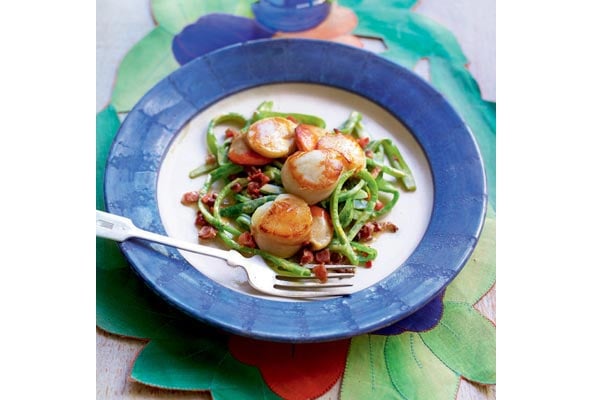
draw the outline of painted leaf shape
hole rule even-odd
[[[171,44],[173,35],[158,25],[129,51],[119,66],[116,83],[113,92],[112,103],[118,112],[129,112],[139,99],[150,89],[162,79],[179,67],[171,51]]]
[[[104,176],[104,170],[111,144],[120,126],[120,121],[114,107],[110,105],[96,114],[96,209],[101,210],[105,209],[103,188]],[[97,268],[110,269],[123,268],[128,266],[127,262],[120,251],[117,244],[113,241],[96,237],[96,262]]]
[[[388,338],[384,350],[387,369],[394,386],[405,399],[416,400],[423,400],[454,399],[460,383],[460,376],[446,366],[430,351],[417,334],[408,333]]]
[[[254,0],[152,0],[152,9],[154,17],[158,24],[173,35],[181,31],[185,26],[194,22],[201,16],[211,13],[225,13],[248,17],[252,17],[251,5]]]
[[[196,58],[214,50],[230,45],[258,39],[263,39],[272,37],[273,33],[261,27],[254,19],[226,14],[214,13],[200,17],[196,22],[187,26],[173,38],[172,49],[175,59],[182,65]]]
[[[110,105],[99,112],[96,116],[96,209],[104,209],[103,183],[104,179],[104,170],[111,144],[120,126],[120,121],[114,106]]]
[[[442,319],[436,329],[419,334],[429,349],[447,366],[470,381],[486,384],[494,384],[496,379],[496,334],[494,324],[475,310],[470,304],[450,302],[445,302],[445,309]]]
[[[340,400],[369,399],[403,399],[395,389],[388,372],[384,353],[385,346],[389,338],[387,336],[367,335],[363,335],[352,338],[348,353],[346,367],[342,380],[340,391]]]
[[[96,273],[96,324],[103,330],[118,335],[145,339],[159,337],[170,334],[174,328],[171,325],[175,319],[171,314],[172,310],[167,309],[132,272],[130,268],[126,267],[112,270],[97,268]]]
[[[464,66],[467,60],[456,38],[450,31],[426,17],[408,10],[382,6],[383,7],[354,9],[359,19],[359,24],[355,33],[383,38],[388,49],[380,54],[389,58],[394,55],[394,61],[399,62],[407,68],[412,68],[420,58],[439,57],[458,65]],[[397,59],[398,54],[403,56]]]
[[[344,370],[350,340],[342,340],[323,343],[307,343],[295,344],[266,342],[238,336],[232,336],[229,342],[229,348],[232,354],[240,361],[248,364],[257,366],[260,370],[264,379],[273,391],[287,400],[299,400],[313,398],[323,395],[337,382]]]
[[[213,399],[217,400],[238,399],[243,400],[266,399],[280,399],[265,384],[258,369],[239,362],[228,352],[226,341],[215,338],[204,338],[183,340],[174,337],[169,340],[154,340],[145,347],[136,359],[131,374],[132,379],[142,383],[165,388],[183,390],[210,390]]]
[[[347,7],[350,7],[354,9],[364,8],[367,10],[371,9],[372,10],[378,7],[387,6],[392,7],[398,9],[407,9],[413,7],[419,0],[356,0],[338,0],[339,3]]]
[[[484,226],[477,245],[469,260],[460,273],[447,288],[444,298],[445,301],[462,302],[468,303],[472,305],[476,303],[488,292],[495,282],[496,278],[495,272],[496,250],[496,222],[494,217],[486,217]]]

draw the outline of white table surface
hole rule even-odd
[[[455,34],[469,62],[469,69],[479,84],[484,100],[495,101],[496,91],[496,60],[495,55],[496,33],[496,7],[495,0],[421,0],[416,6],[415,11],[431,18],[447,28]],[[109,102],[119,64],[130,48],[142,38],[155,26],[150,9],[150,0],[97,0],[96,5],[96,111],[103,109]],[[127,380],[130,369],[138,353],[146,343],[138,340],[123,338],[108,334],[98,329],[96,339],[96,394],[98,399],[211,399],[209,393],[160,390]],[[459,389],[457,399],[495,399],[495,386],[487,386],[475,385],[463,380]],[[495,320],[495,288],[475,306],[490,319]],[[338,399],[339,383],[320,399]],[[419,66],[418,73],[426,73],[426,68]]]

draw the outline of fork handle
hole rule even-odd
[[[131,238],[138,238],[192,252],[219,258],[226,260],[229,264],[231,258],[236,256],[232,252],[192,243],[147,231],[139,228],[135,225],[131,219],[102,211],[96,210],[96,236],[117,241],[122,242]]]

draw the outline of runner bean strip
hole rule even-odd
[[[258,207],[276,198],[278,193],[285,190],[281,185],[281,161],[277,160],[262,168],[270,183],[261,192],[263,196],[256,198],[246,193],[250,179],[244,175],[245,168],[232,162],[226,157],[232,139],[226,139],[220,145],[214,129],[221,124],[232,124],[244,131],[253,123],[261,119],[276,116],[285,118],[290,117],[298,122],[326,128],[324,120],[318,117],[305,114],[276,112],[272,111],[273,102],[267,101],[260,104],[249,119],[237,113],[227,113],[216,117],[209,122],[206,139],[208,150],[213,159],[189,172],[189,177],[194,178],[208,174],[208,178],[199,192],[198,208],[205,221],[217,230],[217,235],[226,246],[248,255],[260,255],[275,268],[291,275],[310,276],[311,270],[289,259],[284,259],[259,249],[242,245],[236,240],[241,234],[250,230],[251,216]],[[408,192],[416,190],[416,185],[411,171],[398,149],[390,139],[369,140],[365,149],[372,153],[367,159],[366,168],[358,172],[354,170],[346,171],[340,178],[331,196],[319,204],[330,213],[335,235],[328,247],[330,251],[342,254],[352,265],[363,265],[377,258],[377,250],[358,241],[357,236],[364,225],[388,213],[400,199],[400,192],[391,181],[385,179],[386,175],[396,179],[403,190]],[[362,123],[362,115],[354,110],[337,130],[341,134],[351,135],[359,139],[371,139]],[[210,194],[214,185],[223,185],[216,196],[212,210],[202,201],[202,197]],[[392,196],[384,199],[381,192]]]

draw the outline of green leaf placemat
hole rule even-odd
[[[495,103],[483,101],[477,84],[465,66],[467,60],[454,36],[440,25],[410,10],[417,1],[340,0],[339,4],[350,8],[357,14],[359,24],[354,34],[383,38],[388,49],[381,55],[410,69],[423,58],[429,61],[431,83],[450,101],[472,130],[481,148],[488,180],[490,205],[481,239],[466,267],[447,289],[443,299],[444,314],[438,324],[427,332],[406,332],[394,336],[364,335],[352,339],[347,355],[341,390],[341,399],[370,398],[421,399],[454,398],[461,378],[485,384],[495,384],[495,326],[472,306],[495,284]],[[279,398],[272,390],[278,389],[265,379],[259,368],[239,361],[231,354],[225,335],[211,328],[195,323],[166,305],[145,287],[132,271],[115,243],[97,238],[97,323],[100,328],[114,334],[149,340],[132,367],[131,379],[150,385],[172,389],[210,390],[214,399],[247,398]],[[179,66],[171,53],[171,41],[184,27],[206,13],[219,12],[251,17],[250,1],[152,0],[152,8],[158,26],[130,50],[120,66],[111,104],[97,115],[97,209],[104,209],[102,189],[104,167],[110,144],[120,125],[117,112],[128,112],[147,90]]]

